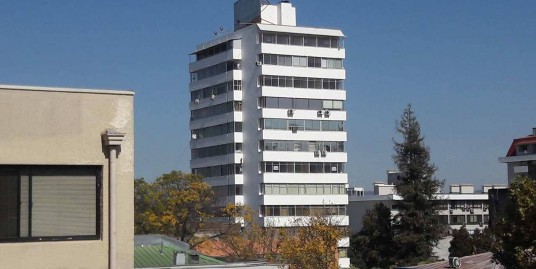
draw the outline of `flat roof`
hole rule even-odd
[[[126,90],[115,90],[97,89],[75,88],[45,87],[47,86],[33,86],[11,85],[4,85],[0,84],[0,90],[11,90],[28,91],[51,92],[75,93],[101,94],[120,95],[128,95],[132,96],[135,94],[134,91]]]
[[[282,32],[300,34],[317,35],[330,36],[345,37],[341,30],[321,28],[304,27],[298,26],[270,25],[272,24],[256,24],[261,31],[278,32]]]

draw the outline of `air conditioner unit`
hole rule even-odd
[[[261,61],[257,61],[256,64],[257,66],[261,66],[263,63]]]
[[[449,210],[450,214],[453,214],[453,209],[451,209]]]
[[[453,268],[459,268],[461,266],[461,262],[459,258],[457,257],[449,257],[449,266]]]
[[[324,112],[324,116],[327,117],[331,116],[330,115],[330,111],[328,110],[327,110]]]
[[[289,128],[292,132],[293,133],[297,133],[298,127],[296,126],[292,126]]]
[[[474,209],[470,209],[470,213],[473,214],[474,214]]]
[[[288,109],[287,111],[287,115],[290,116],[292,116],[294,114],[294,110],[292,109]]]
[[[317,111],[317,116],[320,117],[321,117],[323,113],[322,110],[318,110],[320,111]]]
[[[194,102],[195,104],[199,104],[200,100],[199,99],[195,99]]]
[[[210,97],[211,100],[214,100],[216,97],[213,93]]]
[[[326,150],[322,150],[321,153],[321,157],[326,157],[327,153],[327,151]]]

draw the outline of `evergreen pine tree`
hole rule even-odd
[[[373,209],[367,211],[363,219],[363,227],[359,232],[351,236],[350,241],[350,249],[349,254],[351,263],[359,268],[387,268],[395,263],[394,258],[394,251],[393,234],[391,213],[390,208],[381,203],[375,205]]]
[[[468,256],[473,254],[473,246],[471,237],[468,232],[463,226],[458,230],[453,230],[453,237],[450,243],[449,251],[450,257],[461,257]]]
[[[471,236],[472,238],[473,251],[477,254],[488,252],[492,251],[492,246],[494,242],[493,234],[492,233],[490,229],[486,227],[481,232],[479,229],[475,229],[474,234]]]
[[[424,142],[424,138],[421,134],[420,126],[410,104],[408,105],[396,125],[396,129],[403,139],[399,142],[393,138],[395,154],[393,158],[398,168],[403,174],[400,179],[395,185],[397,194],[404,198],[398,202],[399,213],[395,218],[395,242],[397,246],[397,257],[400,264],[414,264],[429,259],[433,254],[432,250],[442,236],[445,227],[437,222],[437,211],[432,204],[434,195],[444,184],[433,176],[437,169],[435,165],[430,162],[430,151]]]

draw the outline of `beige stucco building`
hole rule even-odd
[[[133,91],[117,91],[15,86],[0,85],[0,268],[133,268],[133,192],[134,162]]]

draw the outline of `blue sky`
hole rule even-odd
[[[467,1],[463,0],[415,1],[293,0],[298,12],[298,25],[342,29],[345,34],[347,79],[348,143],[349,162],[347,166],[351,184],[370,188],[374,180],[385,180],[385,170],[394,168],[392,138],[396,135],[394,126],[406,104],[412,103],[431,151],[433,161],[439,168],[437,177],[451,183],[506,183],[506,167],[496,159],[505,154],[513,138],[527,135],[536,124],[535,110],[536,96],[536,1]],[[196,44],[210,40],[219,27],[231,31],[233,0],[157,1],[136,0],[92,1],[45,0],[36,1],[22,0],[12,1],[0,0],[0,84],[117,89],[135,90],[136,176],[150,180],[174,169],[188,171],[189,156],[188,63]]]

